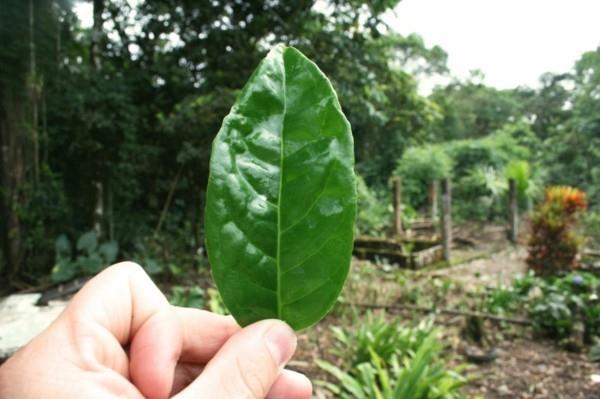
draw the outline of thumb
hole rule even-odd
[[[277,379],[285,364],[290,359],[296,348],[296,336],[288,325],[278,320],[265,320],[253,324],[241,330],[229,339],[207,365],[201,375],[176,397],[177,399],[206,398],[235,399],[262,399],[266,397],[272,385]]]

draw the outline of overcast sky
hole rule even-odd
[[[448,63],[451,73],[459,77],[467,77],[470,70],[479,69],[486,75],[485,83],[501,88],[510,88],[520,85],[536,86],[539,76],[545,72],[565,72],[570,70],[575,62],[583,52],[596,49],[600,44],[600,0],[403,0],[394,11],[396,15],[387,21],[398,31],[404,34],[415,32],[420,34],[428,46],[439,44],[448,54]]]
[[[511,88],[520,85],[536,86],[539,76],[545,72],[565,72],[570,70],[575,62],[583,52],[596,49],[600,44],[600,0],[403,0],[388,19],[393,28],[404,34],[416,32],[422,36],[428,46],[439,45],[448,53],[448,62],[452,75],[463,78],[468,76],[471,70],[478,69],[485,73],[485,83],[501,88]],[[79,2],[75,5],[77,13],[85,25],[91,25],[91,2]],[[434,82],[423,82],[422,91],[428,92]]]

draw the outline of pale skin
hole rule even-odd
[[[87,283],[71,301],[63,313],[43,332],[0,367],[0,398],[65,398],[104,398],[190,399],[195,398],[243,399],[307,399],[311,397],[312,385],[304,375],[283,368],[296,349],[296,335],[285,323],[275,320],[265,320],[241,329],[232,318],[200,310],[172,306],[139,265],[129,262],[124,262],[108,268]]]

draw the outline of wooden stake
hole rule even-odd
[[[394,231],[395,235],[401,235],[403,231],[402,224],[401,196],[401,178],[397,176],[392,178],[393,190],[393,196],[394,218]]]
[[[517,243],[518,237],[519,222],[518,205],[518,195],[516,183],[516,180],[510,177],[509,182],[509,238],[512,243]]]
[[[430,211],[430,216],[435,230],[437,226],[435,222],[438,218],[438,181],[432,181],[429,188]]]
[[[441,226],[443,243],[443,250],[444,260],[448,262],[450,261],[451,254],[452,236],[451,206],[451,182],[449,178],[444,178],[441,183],[442,197],[442,209]]]

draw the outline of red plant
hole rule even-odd
[[[559,186],[546,188],[544,201],[540,204],[532,216],[531,221],[532,232],[529,244],[529,255],[527,259],[528,266],[538,274],[545,275],[573,269],[578,266],[578,255],[583,239],[574,232],[573,228],[577,221],[579,216],[587,207],[586,195],[583,191],[570,187]]]

